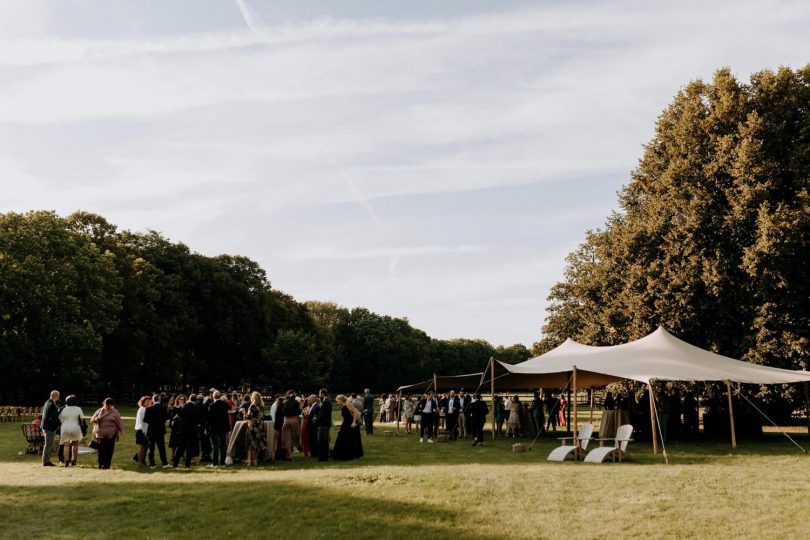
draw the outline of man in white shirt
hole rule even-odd
[[[449,436],[449,440],[454,441],[458,439],[458,421],[460,414],[460,401],[454,390],[451,390],[448,396],[447,401],[446,423]]]
[[[271,405],[269,414],[270,414],[271,421],[275,422],[275,416],[278,404],[278,402],[275,398],[272,405]]]

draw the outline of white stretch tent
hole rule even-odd
[[[549,375],[572,372],[575,367],[580,378],[585,372],[594,374],[594,379],[629,379],[648,384],[651,380],[668,381],[726,381],[761,384],[792,383],[810,381],[810,372],[787,370],[759,365],[730,358],[700,348],[680,340],[661,327],[642,339],[614,346],[597,347],[580,344],[570,339],[558,347],[542,355],[514,365],[497,362],[496,375]],[[580,387],[597,387],[606,384],[586,384],[584,380],[580,380]]]
[[[506,364],[492,359],[489,366],[492,394],[494,399],[496,379],[499,386],[510,389],[546,386],[564,387],[573,379],[573,387],[597,388],[621,379],[630,379],[647,384],[650,394],[654,449],[657,453],[657,441],[655,437],[655,417],[651,381],[725,381],[727,385],[731,423],[732,445],[736,446],[731,399],[731,382],[763,384],[810,382],[810,372],[788,370],[758,365],[719,355],[684,342],[660,327],[651,334],[633,342],[613,346],[597,347],[584,345],[569,339],[558,347],[544,354],[515,365]],[[574,432],[576,434],[576,399],[573,404],[575,421]]]

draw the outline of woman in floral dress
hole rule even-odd
[[[245,418],[248,422],[247,438],[248,456],[248,465],[256,466],[260,457],[266,452],[267,447],[266,432],[263,420],[264,418],[264,404],[261,396],[259,392],[255,391],[251,394],[251,403],[246,413]]]

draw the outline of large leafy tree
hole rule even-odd
[[[82,392],[98,383],[104,337],[116,328],[121,307],[120,280],[115,268],[114,257],[109,251],[103,251],[86,236],[69,230],[64,219],[51,212],[32,212],[25,214],[9,213],[0,216],[0,360],[5,378],[0,391],[8,400],[21,399],[30,395],[44,396],[57,381],[66,392]]]
[[[710,83],[694,81],[681,90],[657,121],[655,135],[618,199],[622,211],[611,216],[603,229],[588,233],[584,243],[569,257],[564,281],[553,287],[542,339],[533,350],[540,353],[571,337],[590,344],[612,344],[641,337],[660,324],[696,345],[754,362],[793,369],[806,369],[810,363],[810,251],[810,66],[795,71],[785,68],[757,73],[745,84],[738,82],[727,69],[719,70]],[[790,397],[793,390],[786,388],[782,393]]]
[[[326,302],[299,303],[292,296],[271,288],[266,272],[254,261],[237,255],[202,256],[152,230],[144,233],[122,231],[99,215],[81,211],[63,219],[50,212],[0,215],[0,371],[8,375],[0,389],[0,400],[37,400],[53,387],[83,394],[82,400],[106,395],[127,398],[158,389],[194,391],[204,386],[316,390],[325,383],[340,391],[369,387],[387,392],[404,383],[429,378],[433,373],[456,374],[481,370],[492,355],[512,363],[527,358],[529,353],[523,346],[494,348],[484,340],[433,340],[402,318],[384,317],[361,307],[351,310]]]

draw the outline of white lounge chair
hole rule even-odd
[[[564,441],[570,441],[574,442],[574,437],[570,437],[558,438],[563,441],[563,445],[554,449],[549,455],[547,459],[550,461],[564,461],[569,455],[573,455],[575,460],[585,456],[589,442],[593,433],[593,425],[585,423],[580,429],[577,438],[577,444],[573,445],[566,445]]]
[[[584,460],[586,462],[597,463],[601,463],[609,456],[613,457],[613,461],[621,461],[623,457],[630,457],[626,450],[628,445],[632,441],[633,425],[626,424],[619,427],[615,438],[604,438],[598,440],[614,440],[614,446],[605,446],[593,449],[587,455]]]

